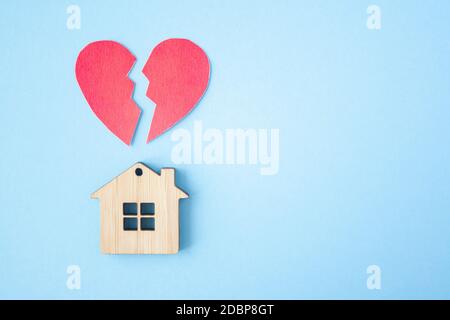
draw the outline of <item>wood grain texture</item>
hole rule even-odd
[[[175,185],[175,168],[163,168],[160,175],[141,163],[137,163],[91,195],[93,199],[100,199],[100,216],[101,238],[100,245],[102,253],[111,254],[176,254],[179,250],[179,199],[188,198],[187,194]],[[141,230],[140,225],[141,212],[140,203],[154,203],[155,209],[154,216],[155,230]],[[137,203],[137,216],[124,216],[123,203]],[[124,217],[137,218],[138,222],[137,230],[124,230]],[[135,169],[142,169],[142,175],[138,176]]]

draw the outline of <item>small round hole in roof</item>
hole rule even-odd
[[[135,173],[137,176],[142,176],[143,172],[141,168],[136,168]]]

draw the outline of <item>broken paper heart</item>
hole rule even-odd
[[[210,69],[208,58],[201,48],[189,40],[183,39],[170,39],[162,42],[154,48],[144,67],[143,72],[149,81],[149,86],[146,94],[156,105],[148,136],[147,142],[151,141],[172,127],[192,110],[204,94],[209,81]],[[134,83],[127,77],[136,60],[133,54],[121,44],[113,41],[97,41],[86,46],[79,54],[76,64],[76,77],[80,87],[89,105],[93,111],[109,130],[125,143],[130,145],[139,120],[141,110],[133,100]]]

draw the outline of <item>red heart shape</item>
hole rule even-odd
[[[170,39],[159,43],[152,52],[143,70],[149,81],[147,96],[157,104],[152,121],[147,141],[148,142],[165,132],[179,121],[191,111],[202,97],[208,85],[210,69],[208,58],[202,49],[192,42],[185,39]],[[76,76],[80,87],[90,107],[107,128],[128,145],[131,143],[139,118],[141,111],[132,98],[134,86],[128,75],[136,59],[131,52],[119,43],[112,41],[98,41],[90,44],[81,51],[76,61]]]

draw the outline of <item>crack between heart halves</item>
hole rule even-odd
[[[128,79],[133,83],[133,89],[131,98],[140,110],[140,114],[134,131],[132,140],[130,145],[138,144],[146,144],[146,140],[156,105],[152,100],[148,98],[146,94],[149,84],[149,80],[145,76],[142,71],[143,66],[146,62],[141,59],[137,59],[134,63],[127,75]]]

